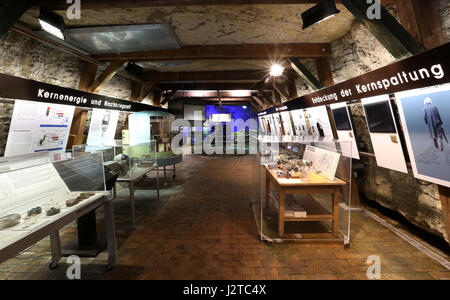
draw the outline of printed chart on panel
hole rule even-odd
[[[378,166],[402,172],[407,173],[407,168],[401,143],[395,122],[389,97],[389,95],[384,95],[360,100],[363,105],[372,143]]]
[[[87,144],[91,146],[108,145],[113,145],[114,140],[120,111],[111,110],[97,109],[93,109],[91,119],[87,141]]]
[[[13,156],[36,152],[47,151],[53,151],[64,152],[67,144],[74,112],[74,107],[63,105],[16,100],[15,102],[13,114],[5,152],[5,156]]]
[[[398,106],[412,167],[415,177],[445,186],[450,187],[450,146],[449,142],[450,124],[450,85],[438,86],[425,89],[415,90],[396,94]]]

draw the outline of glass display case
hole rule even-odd
[[[337,141],[308,137],[289,137],[261,136],[260,141],[261,188],[261,201],[253,205],[259,229],[262,239],[270,240],[285,239],[289,240],[322,241],[338,241],[348,245],[350,239],[350,211],[347,207],[351,207],[351,177],[352,159],[344,154],[342,149],[351,149],[350,141]]]
[[[155,140],[153,140],[147,143],[143,143],[132,146],[118,142],[114,148],[114,153],[115,155],[113,161],[119,165],[119,179],[128,179],[133,180],[148,172],[152,169],[157,167],[157,144]]]
[[[101,151],[80,156],[71,157],[65,160],[53,161],[49,153],[44,152],[36,155],[27,155],[9,158],[0,158],[0,250],[29,234],[71,213],[80,206],[95,201],[108,194],[105,188],[105,182],[103,162],[103,156]]]

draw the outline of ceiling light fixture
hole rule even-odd
[[[273,64],[271,67],[270,75],[274,77],[280,77],[282,74],[284,70],[284,66],[283,68],[280,64]]]
[[[38,18],[38,20],[43,30],[60,39],[65,40],[64,32],[65,26],[64,20],[62,16],[52,11],[41,8],[40,9],[40,14]]]
[[[321,2],[306,11],[301,14],[303,25],[302,29],[305,29],[309,27],[322,22],[336,15],[341,12],[337,8],[334,0],[322,0]]]

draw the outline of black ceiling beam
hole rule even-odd
[[[357,0],[341,0],[341,2],[372,34],[396,59],[402,59],[419,53],[425,50],[423,46],[417,42],[405,28],[381,5],[381,19],[369,19],[367,13],[374,4],[369,4],[365,1]]]
[[[3,37],[10,29],[21,17],[27,9],[31,7],[34,1],[28,0],[24,0],[20,1],[14,0],[2,0],[0,3],[0,39],[4,38]]]
[[[291,65],[291,66],[298,74],[307,84],[309,86],[313,89],[316,90],[322,89],[324,87],[320,81],[309,71],[299,59],[290,57],[288,61]]]

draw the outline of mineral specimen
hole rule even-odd
[[[77,204],[81,201],[79,198],[80,197],[75,197],[77,198],[73,198],[66,201],[66,206],[69,207],[75,206]]]
[[[46,211],[46,215],[48,216],[52,216],[57,214],[60,213],[60,209],[58,208],[53,207],[51,208],[50,209]]]
[[[28,211],[27,214],[29,216],[34,216],[38,215],[42,213],[42,209],[41,207],[38,207],[34,208]]]
[[[12,227],[16,225],[20,222],[21,218],[22,217],[18,214],[11,214],[4,217],[0,218],[0,230],[3,229]]]

